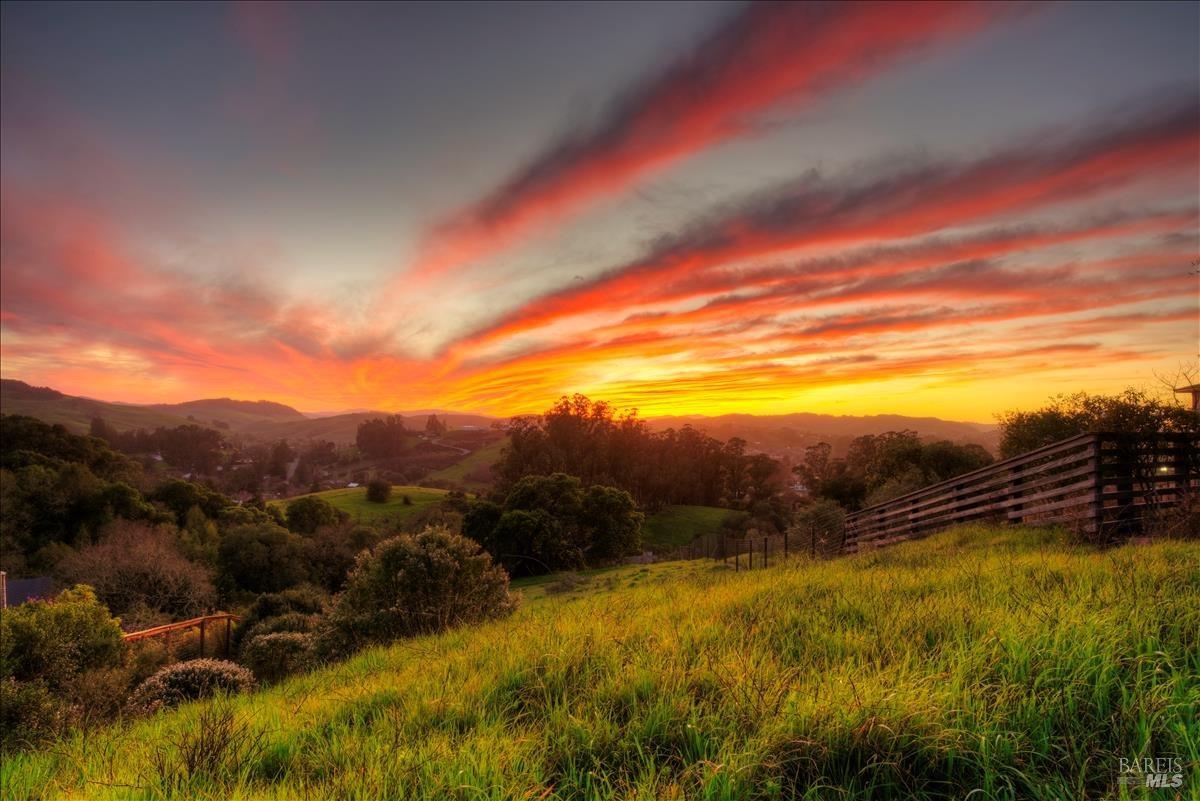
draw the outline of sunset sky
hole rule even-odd
[[[541,411],[560,394],[578,391],[648,415],[741,412],[903,413],[986,421],[1000,410],[1033,406],[1059,391],[1113,392],[1196,363],[1200,322],[1200,3],[1035,5],[618,3],[278,4],[3,4],[1,363],[2,376],[106,400],[157,402],[220,396],[281,401],[303,410],[442,408],[500,414]]]

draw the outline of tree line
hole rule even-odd
[[[786,478],[778,462],[765,454],[746,454],[746,441],[735,437],[723,443],[690,426],[655,433],[634,411],[618,415],[609,404],[579,394],[562,398],[542,415],[514,418],[508,427],[509,443],[493,470],[502,493],[527,476],[544,476],[561,473],[577,477],[584,486],[596,484],[616,487],[628,492],[640,506],[652,512],[667,504],[683,504],[738,507],[768,498],[784,487]]]

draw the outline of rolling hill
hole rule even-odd
[[[1119,786],[1118,758],[1129,754],[1183,755],[1185,764],[1200,750],[1200,653],[1195,644],[1200,625],[1200,543],[1165,541],[1098,552],[1060,544],[1055,533],[1028,529],[974,527],[842,560],[812,562],[799,557],[782,566],[735,573],[711,561],[624,567],[544,586],[507,619],[378,648],[265,690],[132,721],[3,760],[0,793],[13,801],[49,798],[431,799],[703,799],[707,801],[1032,799],[1144,797]],[[221,736],[221,709],[229,710],[228,737]]]

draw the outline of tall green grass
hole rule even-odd
[[[719,533],[725,520],[738,513],[731,510],[722,508],[690,505],[672,505],[665,507],[645,520],[642,530],[643,543],[646,548],[655,552],[666,551],[685,545],[704,535]]]
[[[1200,754],[1200,544],[1172,542],[1097,552],[1059,545],[1051,533],[975,527],[832,563],[803,561],[736,574],[707,563],[613,570],[575,590],[532,600],[508,620],[397,644],[256,694],[203,704],[56,743],[44,750],[6,760],[0,772],[4,798],[475,799],[1064,799],[1143,797],[1116,785],[1119,757],[1176,756],[1194,765]],[[227,703],[239,729],[238,752],[190,765],[200,724],[219,720]],[[1200,774],[1188,768],[1182,797],[1196,797]]]

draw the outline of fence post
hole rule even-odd
[[[204,657],[206,634],[206,620],[202,619],[199,627],[200,631],[199,644],[199,653],[200,659]]]

